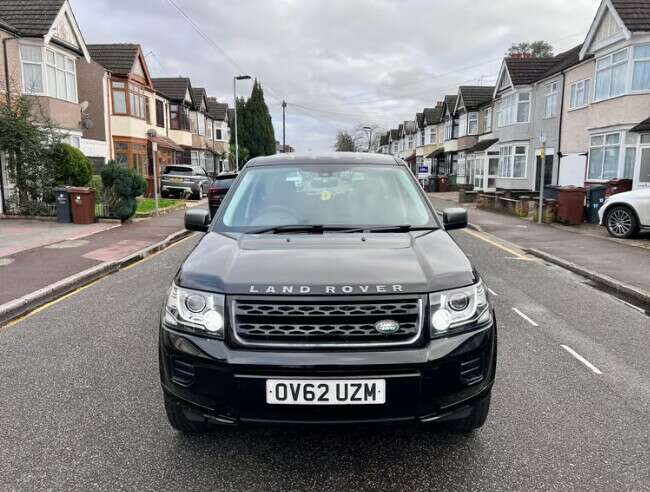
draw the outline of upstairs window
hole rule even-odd
[[[468,123],[467,134],[470,135],[477,135],[478,133],[478,122],[479,114],[476,112],[470,112],[468,115]]]
[[[27,94],[43,95],[75,103],[78,101],[75,59],[60,52],[40,46],[26,45],[20,45],[20,54],[23,79],[23,92]]]
[[[221,140],[223,139],[222,130],[221,128],[215,128],[215,140]]]
[[[198,129],[198,113],[191,110],[190,115],[190,131],[195,134],[197,133]]]
[[[544,118],[551,118],[557,115],[557,109],[559,86],[559,82],[553,82],[546,85],[544,88],[545,103]]]
[[[185,106],[177,104],[170,104],[170,128],[175,130],[179,130],[190,131],[190,119],[189,110]]]
[[[156,100],[156,125],[159,127],[164,128],[165,126],[165,115],[164,102],[161,100]]]
[[[569,109],[575,109],[587,106],[589,104],[590,86],[590,79],[585,79],[571,84],[570,89],[570,98]]]
[[[492,128],[492,108],[490,107],[485,110],[484,116],[485,120],[484,125],[484,129],[485,133],[491,132]]]
[[[197,114],[198,126],[197,130],[199,135],[205,136],[206,133],[205,116],[203,113],[199,112]]]
[[[213,123],[211,119],[206,119],[206,130],[205,134],[208,138],[212,140],[214,136],[213,129]]]
[[[643,91],[650,90],[650,44],[645,44],[643,45],[635,46],[633,54],[634,62],[632,89],[634,91]]]
[[[530,93],[525,92],[515,94],[511,94],[502,98],[501,100],[497,102],[497,127],[502,127],[511,125],[515,123],[528,123],[530,104]]]
[[[624,49],[604,57],[597,61],[596,68],[595,96],[594,100],[598,101],[624,94],[626,89],[628,58],[628,50]]]

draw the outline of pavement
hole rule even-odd
[[[0,237],[6,232],[6,239],[0,239],[0,249],[4,245],[9,254],[0,255],[0,305],[7,303],[37,291],[66,278],[108,262],[117,261],[160,241],[179,231],[184,230],[184,208],[158,217],[140,218],[121,225],[113,223],[100,223],[88,225],[60,224],[44,221],[23,221],[12,219],[0,220]],[[190,205],[207,208],[207,199]]]
[[[0,406],[0,490],[64,490],[352,490],[650,490],[650,357],[650,317],[590,285],[583,278],[497,242],[480,232],[465,230],[451,233],[487,281],[499,323],[499,359],[490,415],[484,428],[470,436],[446,434],[438,429],[413,425],[333,427],[251,427],[223,428],[210,435],[185,437],[172,430],[165,417],[157,367],[158,311],[175,272],[198,239],[196,235],[0,329],[0,392],[3,402]]]
[[[633,240],[619,240],[603,235],[603,228],[595,229],[590,225],[576,227],[539,224],[510,215],[475,208],[474,204],[463,204],[468,210],[469,222],[480,230],[517,245],[522,248],[533,249],[546,259],[550,260],[559,259],[558,263],[571,267],[576,266],[575,270],[598,274],[605,280],[611,279],[612,283],[608,287],[615,288],[617,283],[621,286],[628,286],[631,294],[639,293],[638,299],[650,299],[650,236],[645,235]],[[458,193],[433,193],[428,195],[434,206],[440,210],[450,206],[457,206]]]

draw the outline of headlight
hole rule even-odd
[[[181,288],[173,284],[169,291],[165,311],[165,323],[174,328],[219,338],[224,338],[224,295]]]
[[[468,287],[429,294],[431,318],[431,337],[437,337],[460,331],[467,325],[471,323],[482,323],[489,320],[490,312],[486,292],[480,280],[478,283]]]

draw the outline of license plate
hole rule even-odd
[[[384,404],[386,400],[385,379],[345,380],[286,380],[268,379],[266,383],[266,403],[271,404],[310,405],[349,405]]]
[[[171,181],[172,180],[174,182],[182,182],[183,180],[183,178],[179,177],[172,177]]]

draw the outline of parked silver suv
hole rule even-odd
[[[201,166],[181,165],[170,165],[165,168],[161,178],[161,192],[163,197],[176,196],[181,197],[188,195],[195,199],[201,199],[206,195],[212,180]]]

